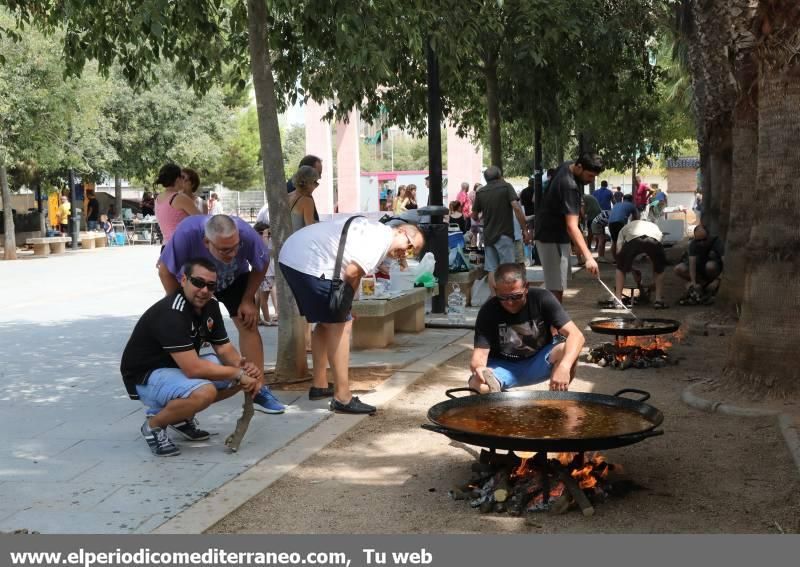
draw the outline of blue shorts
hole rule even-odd
[[[550,378],[553,366],[549,359],[550,354],[554,347],[563,341],[563,337],[557,335],[552,342],[539,350],[533,357],[516,360],[510,360],[498,358],[488,358],[487,367],[491,369],[501,384],[502,390],[540,383]]]
[[[213,381],[197,378],[189,378],[178,368],[164,368],[153,371],[150,375],[146,385],[137,385],[136,388],[139,398],[146,407],[146,414],[148,418],[160,412],[169,402],[175,399],[186,399],[197,389],[208,384],[214,385],[217,390],[223,390],[229,387],[230,381]],[[200,357],[216,364],[221,364],[215,354],[208,354]]]
[[[493,272],[502,264],[516,262],[516,258],[515,241],[507,235],[501,235],[495,243],[491,245],[485,244],[485,262],[484,269],[489,272]]]
[[[293,294],[301,315],[305,317],[309,323],[340,323],[329,309],[329,298],[331,286],[331,280],[309,275],[298,271],[279,262],[280,268]],[[351,320],[352,316],[348,313],[346,320]]]

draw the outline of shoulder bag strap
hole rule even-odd
[[[171,207],[172,206],[174,199],[178,197],[179,193],[176,192],[170,199],[168,203]]]
[[[341,235],[333,272],[332,279],[340,279],[341,265],[343,258],[343,254],[349,227],[353,220],[357,218],[363,218],[363,215],[357,215],[349,218],[344,224]]]

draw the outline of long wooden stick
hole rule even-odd
[[[226,447],[232,452],[237,452],[244,437],[249,427],[249,424],[254,414],[252,395],[248,392],[244,392],[244,399],[242,409],[242,414],[237,421],[234,432],[228,436],[225,442]]]

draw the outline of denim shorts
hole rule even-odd
[[[516,262],[516,254],[514,240],[506,235],[501,235],[493,245],[485,244],[485,264],[484,269],[489,272],[493,272],[502,264]]]
[[[280,263],[278,264],[292,292],[301,315],[305,317],[309,323],[339,323],[343,321],[337,321],[335,314],[330,311],[328,302],[331,286],[331,280],[326,279],[306,274]],[[346,320],[351,320],[352,316],[348,313]]]
[[[223,390],[229,387],[230,381],[213,381],[197,378],[189,378],[178,368],[161,368],[152,372],[148,378],[148,383],[144,385],[137,385],[136,388],[139,398],[146,407],[146,414],[148,418],[160,412],[169,402],[175,399],[186,399],[197,389],[208,384],[214,385],[217,390]],[[215,354],[207,354],[199,357],[219,365],[221,363]]]
[[[551,343],[543,347],[533,357],[516,360],[510,360],[498,358],[489,358],[487,365],[494,373],[501,384],[502,390],[540,383],[550,378],[552,371],[553,365],[550,361],[550,354],[554,347],[564,341],[563,337],[557,335]]]

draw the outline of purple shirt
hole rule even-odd
[[[183,264],[191,259],[202,258],[210,261],[217,267],[217,286],[220,291],[229,287],[238,276],[254,271],[265,271],[269,262],[269,251],[262,238],[248,223],[237,217],[231,217],[235,222],[239,230],[240,246],[238,253],[231,263],[225,264],[213,256],[204,243],[205,226],[211,215],[192,215],[181,221],[173,235],[162,252],[160,260],[177,279],[181,278]]]

